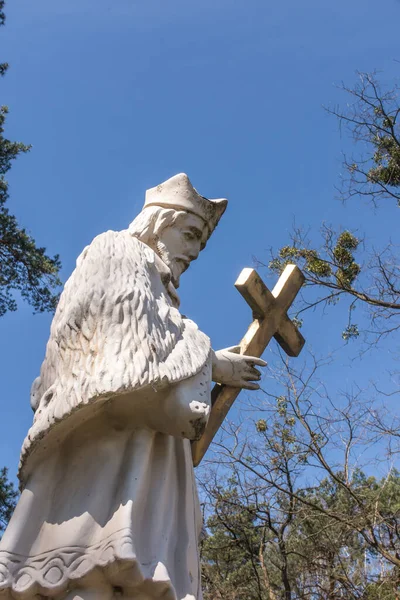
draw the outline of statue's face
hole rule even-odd
[[[197,258],[201,250],[203,241],[204,231],[207,226],[201,218],[191,213],[186,213],[179,216],[174,224],[163,229],[159,235],[157,243],[157,251],[163,261],[167,264],[171,271],[173,284],[178,287],[181,274],[186,271],[192,261]]]

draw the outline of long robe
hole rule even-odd
[[[208,413],[211,372],[209,339],[178,312],[176,292],[171,287],[169,271],[150,249],[127,232],[106,232],[97,237],[78,259],[77,267],[66,285],[54,318],[41,372],[32,389],[35,419],[22,448],[20,470],[22,493],[15,512],[0,544],[0,597],[30,600],[38,595],[57,598],[72,587],[91,586],[94,578],[116,587],[132,597],[142,594],[148,599],[181,600],[201,600],[201,592],[197,543],[201,521],[189,442],[200,434]],[[193,427],[193,407],[204,413]]]

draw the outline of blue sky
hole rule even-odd
[[[316,238],[322,221],[357,229],[376,245],[384,244],[388,236],[398,237],[398,209],[391,204],[375,211],[355,201],[345,207],[333,198],[341,170],[341,151],[351,149],[350,142],[340,136],[337,122],[321,108],[348,101],[334,86],[342,81],[353,85],[356,70],[379,70],[389,85],[398,76],[400,1],[386,0],[380,4],[367,0],[316,0],[273,2],[262,0],[113,0],[68,0],[14,0],[6,5],[7,23],[1,31],[1,59],[10,63],[10,70],[2,81],[2,103],[9,105],[7,136],[32,144],[32,152],[18,159],[8,177],[11,185],[10,209],[48,251],[62,255],[64,282],[84,246],[103,230],[125,228],[141,208],[145,190],[184,170],[203,196],[229,198],[228,210],[205,251],[181,281],[182,309],[211,336],[215,349],[237,343],[247,327],[251,315],[232,285],[241,269],[253,264],[253,256],[266,260],[268,248],[285,245],[293,221],[307,226]],[[43,358],[51,319],[49,315],[32,315],[31,307],[21,304],[17,312],[1,318],[2,419],[0,425],[0,464],[8,465],[14,477],[21,443],[30,424],[29,389]],[[327,377],[341,382],[343,388],[370,377],[383,378],[394,342],[356,362],[350,362],[353,350],[345,346]],[[341,308],[327,316],[306,314],[303,332],[314,351],[322,355],[340,346]]]

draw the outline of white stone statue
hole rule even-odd
[[[76,268],[67,282],[55,314],[42,368],[32,387],[31,404],[35,412],[34,421],[23,444],[20,467],[21,498],[0,544],[0,599],[106,600],[113,598],[144,600],[202,600],[197,541],[201,522],[191,454],[191,440],[199,439],[209,418],[211,381],[257,390],[260,374],[254,365],[266,365],[259,358],[239,355],[232,349],[213,352],[209,338],[179,312],[178,289],[180,277],[204,247],[226,207],[227,200],[209,200],[199,195],[182,173],[147,191],[144,208],[126,231],[101,233],[78,257]]]

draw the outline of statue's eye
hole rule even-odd
[[[190,240],[190,241],[194,239],[195,238],[194,234],[190,231],[186,231],[185,233],[184,231],[184,235],[185,239]]]

